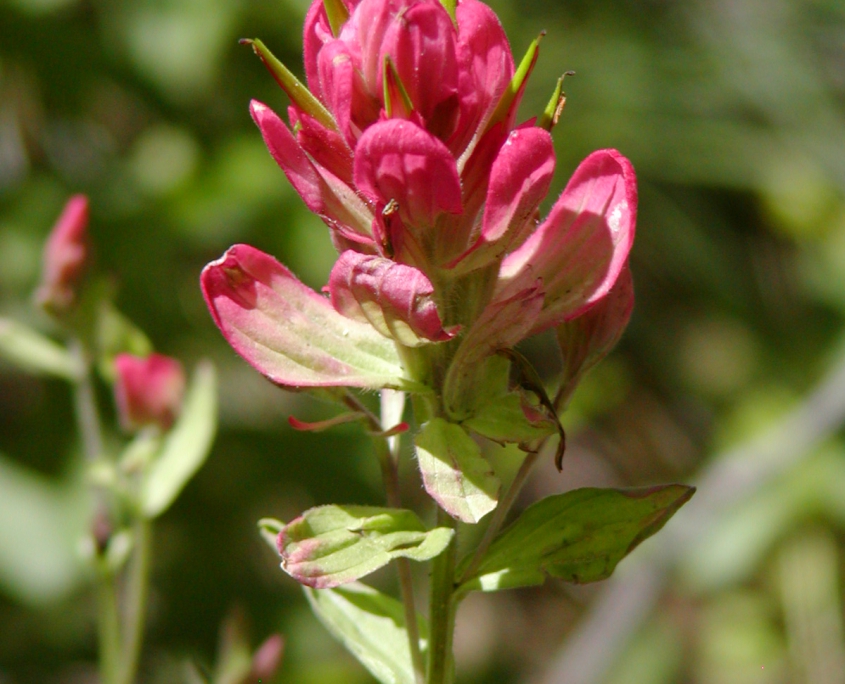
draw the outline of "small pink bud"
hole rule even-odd
[[[284,651],[284,640],[282,636],[278,634],[271,634],[258,648],[253,655],[250,681],[265,682],[270,682],[280,667]]]
[[[174,359],[160,354],[152,354],[147,359],[124,353],[117,355],[114,362],[117,378],[115,386],[115,396],[121,423],[126,430],[130,431],[154,424],[164,430],[170,427],[180,412],[185,386],[185,377],[181,364]]]
[[[41,283],[36,292],[35,298],[39,305],[55,313],[65,312],[76,304],[78,296],[78,288],[83,276],[89,253],[87,230],[89,215],[88,198],[83,195],[74,195],[66,204],[62,213],[53,228],[46,242],[43,254],[43,270]]]

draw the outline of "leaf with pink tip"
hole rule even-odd
[[[313,508],[284,526],[277,536],[277,547],[282,559],[282,569],[301,584],[318,589],[331,588],[354,581],[371,573],[397,558],[425,561],[439,555],[451,541],[454,531],[446,527],[427,529],[417,515],[409,510],[359,506],[326,505]]]
[[[426,276],[417,269],[382,257],[372,256],[349,250],[341,255],[332,270],[329,280],[329,287],[332,303],[336,310],[350,318],[369,323],[382,334],[406,346],[418,346],[431,342],[442,342],[453,338],[456,330],[444,330],[434,299],[434,288]]]
[[[327,299],[306,287],[273,257],[247,245],[234,245],[218,260],[207,265],[201,275],[202,289],[212,317],[231,346],[256,369],[277,384],[288,387],[319,387],[340,386],[376,389],[385,387],[421,391],[420,386],[406,378],[394,345],[368,325],[344,317],[335,310]]]
[[[461,212],[461,188],[454,157],[440,140],[418,126],[408,121],[395,119],[380,122],[368,128],[361,137],[355,150],[354,175],[356,185],[365,196],[383,208],[391,199],[398,203],[399,215],[406,226],[420,228],[433,226],[437,217],[444,212],[456,214]]]
[[[557,408],[562,408],[585,373],[609,353],[619,340],[630,318],[634,303],[634,290],[630,268],[626,264],[609,293],[583,314],[556,327],[556,335],[561,351],[564,365],[561,389],[555,402]]]
[[[506,299],[540,278],[545,292],[543,309],[528,334],[533,334],[578,316],[607,294],[616,281],[627,259],[634,238],[637,201],[636,178],[630,162],[616,150],[601,150],[590,155],[578,167],[547,218],[522,246],[506,257],[502,264],[495,301]]]
[[[438,417],[425,423],[415,439],[417,458],[426,491],[450,516],[467,523],[477,523],[497,506],[500,483],[489,463],[482,455],[478,445],[461,426]]]
[[[458,260],[456,267],[457,272],[465,273],[499,259],[522,243],[530,230],[534,228],[533,218],[541,202],[546,196],[554,173],[555,157],[551,136],[547,131],[536,127],[526,127],[512,131],[501,148],[492,166],[487,192],[481,233],[477,241],[469,251]]]
[[[371,231],[372,215],[363,202],[350,187],[327,170],[317,166],[311,161],[281,118],[264,104],[253,100],[250,106],[252,117],[259,128],[271,154],[310,210],[317,214],[333,229],[349,240],[360,243],[372,243]],[[327,139],[326,144],[331,145],[333,141]]]

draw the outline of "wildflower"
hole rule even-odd
[[[83,195],[75,195],[69,199],[48,238],[44,248],[42,280],[35,294],[37,303],[53,313],[60,314],[69,311],[78,301],[79,287],[85,271],[90,252],[87,234],[89,215],[88,199]]]
[[[515,113],[538,52],[535,40],[517,68],[496,14],[479,0],[458,0],[452,17],[438,0],[316,0],[306,15],[304,37],[306,88],[256,40],[253,47],[291,98],[288,124],[262,102],[249,107],[269,150],[307,206],[327,223],[339,255],[327,283],[328,298],[308,289],[271,256],[239,244],[204,269],[200,282],[214,321],[236,351],[271,380],[286,387],[336,386],[401,389],[434,395],[438,413],[461,426],[494,425],[495,438],[519,442],[545,423],[535,408],[522,401],[508,420],[524,422],[510,433],[486,413],[515,405],[504,393],[499,408],[479,396],[503,366],[487,361],[531,335],[564,325],[560,344],[578,347],[566,364],[569,385],[618,339],[630,313],[631,286],[614,299],[614,312],[584,325],[571,323],[602,307],[623,272],[630,286],[627,262],[634,235],[637,202],[636,181],[631,163],[615,150],[595,151],[579,166],[545,220],[539,221],[539,206],[549,190],[556,162],[550,130],[558,114],[516,125]]]
[[[117,377],[114,390],[120,421],[125,430],[132,431],[154,424],[161,430],[169,429],[180,412],[185,388],[185,376],[181,364],[176,360],[160,354],[153,354],[144,358],[125,353],[116,355],[114,362]]]

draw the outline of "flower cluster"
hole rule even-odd
[[[555,162],[551,132],[557,96],[544,116],[516,125],[516,110],[537,55],[536,40],[517,67],[498,17],[480,0],[459,0],[450,10],[438,0],[315,0],[307,14],[304,33],[306,88],[256,40],[253,47],[291,98],[287,123],[265,105],[254,101],[250,109],[270,152],[308,207],[327,223],[339,255],[328,280],[328,298],[307,288],[273,258],[247,245],[237,245],[203,271],[202,288],[213,318],[234,349],[272,381],[287,387],[335,386],[401,389],[435,395],[435,413],[460,424],[479,412],[479,385],[490,371],[489,359],[543,329],[558,328],[566,359],[564,384],[570,384],[618,338],[630,315],[633,297],[627,261],[634,234],[637,195],[634,172],[628,160],[614,150],[595,151],[578,168],[545,220],[539,221],[538,208],[550,188]]]

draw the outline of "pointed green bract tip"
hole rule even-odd
[[[575,76],[575,71],[567,71],[558,79],[552,96],[543,113],[537,122],[537,126],[545,129],[551,131],[557,124],[561,115],[566,102],[566,95],[562,90],[562,85],[566,76]]]
[[[495,111],[487,126],[488,130],[494,125],[503,121],[507,118],[519,94],[523,90],[537,60],[540,40],[546,35],[544,30],[531,42],[516,71],[509,85],[504,91]]]
[[[454,24],[456,24],[456,0],[440,0],[442,4],[449,14]]]
[[[323,0],[323,5],[333,34],[336,38],[340,33],[342,27],[349,18],[349,13],[345,4],[340,0]]]
[[[386,113],[389,119],[394,116],[394,111],[398,108],[402,109],[401,113],[396,113],[403,118],[408,118],[414,110],[413,104],[403,83],[389,55],[385,57],[383,65],[383,95]]]
[[[242,39],[240,43],[250,45],[294,104],[304,112],[312,117],[325,127],[334,131],[338,130],[337,125],[332,115],[314,95],[297,78],[283,63],[274,56],[260,39]]]

